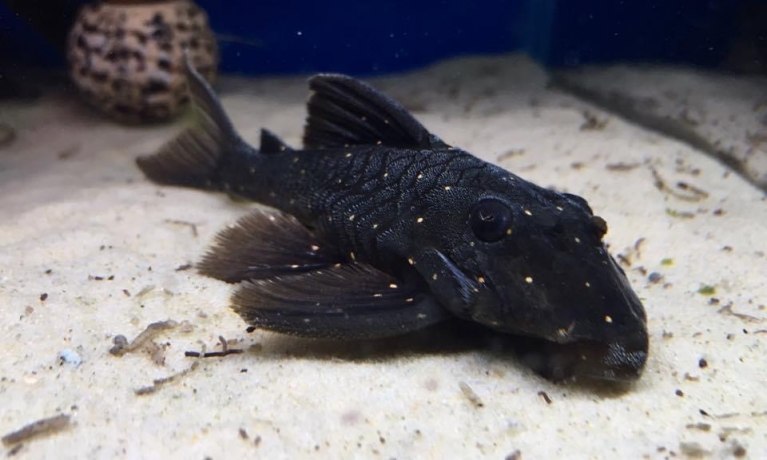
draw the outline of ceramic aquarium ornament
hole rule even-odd
[[[203,11],[191,1],[185,0],[152,1],[148,0],[111,0],[83,6],[69,34],[68,57],[71,78],[89,103],[116,119],[129,122],[149,122],[169,119],[180,111],[187,99],[184,65],[184,49],[188,52],[191,60],[209,82],[215,77],[218,55],[216,42]]]

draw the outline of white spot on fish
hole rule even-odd
[[[372,297],[379,298],[383,297],[383,293],[376,293],[372,295],[374,296]]]
[[[408,257],[408,263],[411,265],[415,265],[415,261],[412,257]]]
[[[377,229],[378,228],[378,224],[376,223],[375,222],[372,226],[373,229]]]
[[[587,288],[591,286],[589,282],[585,282],[585,287],[587,287]]]
[[[271,222],[274,222],[276,219],[274,215],[269,215],[268,218]]]
[[[418,217],[416,220],[417,223],[422,223],[424,220],[424,218],[422,217]]]
[[[526,278],[525,276],[525,282],[529,284],[532,284],[533,282],[533,278],[531,276],[527,276]]]
[[[427,315],[422,313],[419,313],[417,316],[418,319],[426,319],[427,317]]]
[[[447,191],[451,190],[451,186],[446,186],[445,185],[444,190]]]
[[[436,281],[438,279],[438,275],[439,274],[435,273],[432,275],[432,279]]]
[[[559,206],[556,206],[556,209],[561,212],[564,210],[563,207]]]
[[[321,248],[317,245],[311,245],[311,250],[315,252],[319,250]]]
[[[406,301],[404,302],[408,303],[412,303],[414,300],[415,299],[411,297],[404,300]]]
[[[480,276],[477,279],[478,283],[482,284],[486,283],[484,282],[486,281],[484,277]]]
[[[575,237],[574,240],[577,243],[581,243],[581,241],[579,237]]]
[[[356,256],[354,252],[350,252],[350,259],[352,260],[356,260]]]
[[[390,283],[392,284],[389,284],[389,288],[393,289],[397,289],[398,287],[398,285],[394,283]]]
[[[423,174],[421,173],[420,172],[417,176],[417,179],[421,179],[423,178]]]
[[[604,319],[605,319],[605,322],[609,324],[613,322],[612,316],[606,315]]]
[[[299,265],[295,264],[294,264],[290,266],[290,268],[295,269],[299,268]]]
[[[355,217],[355,215],[353,214],[349,216],[349,221],[354,221]]]
[[[348,151],[345,155],[346,158],[350,158],[352,155],[353,154],[349,152]]]
[[[531,211],[527,209],[525,209],[524,212],[526,215],[531,216],[533,215]]]

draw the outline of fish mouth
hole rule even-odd
[[[589,340],[579,340],[567,343],[559,343],[539,338],[521,337],[517,344],[517,352],[521,360],[535,372],[550,380],[557,381],[576,379],[621,382],[629,382],[637,380],[643,371],[648,355],[647,338],[638,336],[630,340],[622,340],[606,343]]]

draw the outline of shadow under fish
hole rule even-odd
[[[195,124],[150,156],[137,158],[138,166],[153,182],[221,191],[270,206],[280,211],[256,211],[220,233],[198,267],[202,274],[239,285],[232,297],[233,309],[251,326],[304,337],[346,340],[373,339],[403,335],[456,317],[517,338],[523,343],[521,358],[537,372],[554,380],[581,377],[609,380],[634,380],[640,375],[647,359],[648,339],[644,308],[602,241],[608,227],[580,196],[545,189],[446,143],[426,129],[400,105],[366,84],[347,76],[326,74],[312,77],[303,150],[295,150],[264,129],[258,150],[240,138],[208,83],[186,62],[190,94],[198,116]]]

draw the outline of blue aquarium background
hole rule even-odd
[[[689,64],[706,67],[720,66],[739,43],[760,49],[763,59],[767,45],[767,0],[672,0],[666,1],[528,0],[488,0],[480,2],[433,0],[394,0],[371,2],[350,1],[320,2],[302,0],[228,1],[198,0],[198,4],[206,10],[220,42],[222,72],[254,75],[305,73],[329,70],[363,75],[407,70],[457,55],[490,54],[523,51],[545,66],[558,67],[619,61],[644,61]],[[83,0],[8,0],[0,3],[0,57],[4,64],[64,67],[63,45],[68,27]],[[765,69],[765,62],[757,62],[757,68]]]

